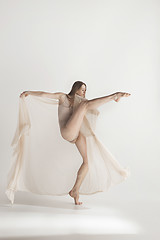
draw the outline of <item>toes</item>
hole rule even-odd
[[[78,199],[75,199],[75,204],[77,205],[81,205],[82,203],[83,202],[79,202]]]

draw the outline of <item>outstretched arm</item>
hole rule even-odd
[[[45,97],[53,99],[60,99],[60,97],[65,93],[61,92],[57,92],[53,93],[40,91],[27,91],[23,92],[20,96],[21,97],[24,93],[24,96],[31,95],[36,96]]]

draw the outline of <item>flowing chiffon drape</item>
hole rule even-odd
[[[43,195],[66,195],[71,189],[75,182],[78,170],[82,162],[82,159],[75,145],[63,139],[60,132],[58,114],[59,100],[30,95],[26,97],[19,97],[19,109],[17,126],[11,145],[13,152],[11,160],[11,165],[7,177],[7,185],[5,193],[13,205],[16,191],[25,191]],[[121,165],[97,137],[96,130],[97,119],[100,112],[96,109],[86,111],[80,130],[80,131],[86,138],[88,162],[89,169],[79,189],[79,194],[93,194],[98,192],[107,191],[110,187],[119,183],[127,179],[130,174],[130,167],[123,168]],[[80,102],[85,99],[76,94],[74,100],[73,111],[76,109]]]

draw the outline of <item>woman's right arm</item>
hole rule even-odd
[[[65,93],[62,92],[58,92],[54,93],[39,91],[24,91],[23,94],[22,92],[20,96],[21,98],[24,93],[24,96],[32,95],[35,96],[45,97],[53,99],[60,99],[60,97]]]
[[[43,92],[41,91],[25,91],[21,93],[20,96],[21,98],[24,94],[25,97],[29,95],[40,96],[42,96]]]

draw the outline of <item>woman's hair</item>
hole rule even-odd
[[[77,90],[84,84],[86,88],[86,84],[84,82],[80,81],[77,81],[73,83],[75,84],[72,85],[71,91],[67,94],[70,96],[74,96]]]

